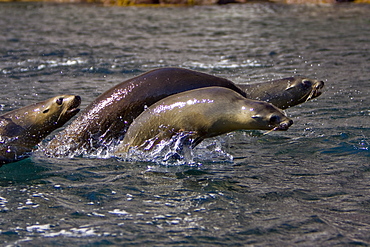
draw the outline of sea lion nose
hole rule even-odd
[[[289,128],[293,123],[293,120],[290,119],[288,125]]]
[[[324,86],[325,85],[324,81],[318,81],[320,82],[316,84],[315,88],[318,89],[322,89]]]
[[[279,128],[278,126],[277,130],[286,130],[293,124],[293,120],[289,119],[289,121],[287,121],[280,123]]]
[[[293,120],[289,119],[289,121],[285,122],[282,123],[283,127],[286,129],[287,129],[293,124]]]

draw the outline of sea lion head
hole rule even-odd
[[[74,116],[80,111],[79,106],[81,102],[81,97],[73,95],[61,95],[52,98],[43,102],[37,103],[38,107],[34,108],[32,113],[34,120],[34,124],[39,125],[44,125],[44,126],[48,125],[58,127],[60,127]]]
[[[52,131],[60,127],[64,124],[79,112],[78,108],[81,102],[80,96],[70,95],[60,95],[44,101],[36,103],[20,109],[15,110],[11,112],[7,113],[7,117],[11,118],[13,122],[27,131],[29,135],[38,135],[43,136],[44,134],[48,134]]]
[[[319,80],[311,79],[304,77],[297,76],[293,77],[290,77],[263,83],[252,84],[246,85],[238,85],[243,87],[246,92],[246,98],[264,101],[271,103],[281,109],[286,109],[293,106],[306,102],[319,96],[322,94],[321,90],[324,86],[324,82]]]
[[[45,138],[50,133],[64,124],[79,112],[78,106],[79,107],[81,100],[80,96],[66,95],[60,95],[44,101],[40,102],[18,109],[6,113],[0,116],[0,165],[26,158],[35,146]]]
[[[323,93],[320,91],[324,86],[324,82],[319,80],[311,79],[304,77],[291,77],[288,81],[285,91],[289,93],[291,95],[296,95],[298,104],[299,103],[303,103],[315,98],[321,95]]]
[[[286,115],[282,110],[269,103],[257,101],[248,100],[248,103],[241,107],[242,114],[239,115],[243,117],[240,121],[244,122],[250,129],[269,130],[287,130],[294,122],[289,118]]]

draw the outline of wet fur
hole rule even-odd
[[[0,165],[20,160],[29,156],[29,154],[35,147],[39,143],[49,134],[56,129],[60,127],[73,117],[80,110],[77,108],[80,104],[81,100],[79,96],[65,95],[61,95],[56,97],[15,110],[11,111],[0,116]]]
[[[227,133],[235,130],[246,129],[253,129],[268,130],[278,128],[284,124],[287,128],[293,123],[282,111],[269,103],[247,99],[233,91],[227,88],[215,87],[207,87],[188,91],[167,97],[153,105],[136,118],[128,130],[122,142],[117,148],[116,154],[126,152],[132,147],[136,147],[140,149],[149,150],[162,141],[170,140],[171,137],[180,133],[185,133],[191,140],[191,146],[194,147],[204,139]],[[277,122],[271,122],[272,117],[276,118]]]

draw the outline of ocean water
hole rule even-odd
[[[15,163],[5,165],[0,168],[0,245],[5,246],[51,246],[55,245],[96,246],[327,246],[370,246],[370,94],[370,6],[353,4],[313,5],[248,4],[242,5],[148,8],[124,8],[83,5],[34,3],[0,3],[0,83],[3,89],[0,98],[0,111],[4,112],[61,94],[77,94],[82,96],[82,109],[101,93],[124,80],[155,68],[172,66],[188,68],[224,77],[238,83],[254,83],[297,75],[323,80],[326,86],[323,95],[314,100],[286,110],[295,123],[287,132],[273,132],[263,136],[264,131],[239,131],[204,141],[191,155],[194,162],[170,164],[138,157],[126,160],[100,155],[82,157],[50,159],[37,152],[31,158]]]

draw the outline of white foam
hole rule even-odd
[[[118,209],[114,209],[113,211],[108,211],[109,213],[117,215],[129,215],[129,213],[127,211]]]
[[[34,225],[26,227],[26,230],[29,232],[44,232],[48,230],[50,230],[50,225],[48,224],[44,224],[46,225]]]

